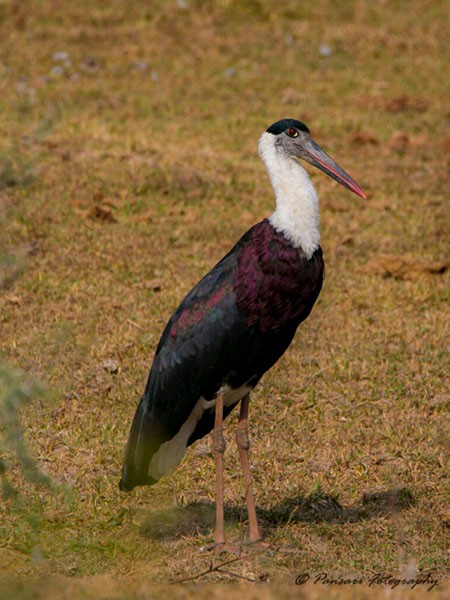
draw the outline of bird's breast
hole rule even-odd
[[[307,317],[321,289],[323,277],[323,260],[320,248],[309,258],[296,248],[266,220],[253,229],[248,243],[242,247],[239,255],[234,284],[237,305],[244,314],[249,325],[255,325],[263,332],[275,332],[287,325],[297,325]]]

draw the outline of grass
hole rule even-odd
[[[445,81],[448,32],[445,2],[366,3],[359,1],[305,3],[260,1],[131,2],[63,3],[47,0],[27,6],[9,1],[0,4],[0,137],[0,326],[2,359],[52,390],[51,400],[41,394],[21,411],[29,450],[59,491],[28,482],[11,447],[2,459],[21,503],[6,499],[0,504],[2,597],[60,597],[63,589],[75,597],[230,597],[321,597],[321,587],[293,585],[299,573],[364,578],[364,586],[327,587],[328,596],[381,597],[382,589],[367,586],[369,577],[378,572],[400,576],[431,571],[441,582],[440,589],[397,587],[393,597],[444,596],[448,568],[448,353],[448,292],[446,207],[449,140],[442,123],[448,118],[449,91]],[[300,118],[309,125],[316,140],[350,172],[369,195],[363,203],[318,172],[311,172],[321,199],[323,247],[328,271],[321,297],[287,353],[256,388],[251,405],[252,459],[258,510],[268,541],[297,548],[297,554],[249,555],[229,567],[231,575],[217,570],[201,578],[202,586],[166,584],[207,569],[211,558],[198,550],[212,538],[214,470],[205,440],[193,447],[177,472],[154,487],[123,496],[117,489],[124,443],[162,328],[184,294],[252,224],[271,213],[274,199],[255,149],[259,134],[283,115]],[[226,517],[230,537],[245,536],[246,522],[230,418],[226,464]],[[266,583],[255,588],[246,583],[221,586],[240,577]]]

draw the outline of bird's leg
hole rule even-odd
[[[214,428],[212,436],[212,442],[215,460],[216,476],[216,524],[215,543],[216,551],[220,553],[220,546],[225,545],[224,522],[223,465],[223,454],[226,447],[226,443],[223,434],[223,394],[219,392],[216,399],[215,416]]]
[[[223,455],[226,447],[226,443],[223,434],[223,394],[219,393],[216,398],[214,429],[212,433],[212,444],[215,458],[216,476],[216,529],[214,545],[207,549],[215,549],[216,555],[220,555],[223,551],[240,554],[243,549],[238,546],[225,543],[224,522]],[[249,442],[248,433],[248,414],[249,394],[242,401],[236,436],[244,478],[249,524],[249,541],[254,547],[266,549],[269,545],[262,542],[258,526],[255,507],[251,487],[251,479],[248,455]]]
[[[261,536],[258,524],[254,500],[251,487],[251,476],[248,452],[250,444],[248,432],[248,423],[249,393],[241,401],[240,413],[237,427],[236,436],[237,444],[239,451],[241,466],[243,474],[245,489],[245,495],[248,514],[249,530],[249,540],[252,545],[261,541]]]

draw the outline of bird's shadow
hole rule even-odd
[[[392,488],[385,490],[364,493],[358,503],[348,506],[342,506],[335,496],[319,491],[308,495],[296,494],[269,508],[257,508],[257,513],[264,532],[268,534],[289,523],[312,522],[324,522],[340,524],[361,522],[382,516],[389,516],[407,509],[414,504],[414,496],[408,488]],[[215,525],[215,503],[207,501],[196,501],[184,506],[155,511],[147,514],[141,526],[141,535],[156,540],[167,540],[187,536],[211,533]],[[247,517],[244,506],[239,507],[226,504],[224,508],[226,527],[237,527],[245,522]]]

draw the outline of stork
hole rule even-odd
[[[154,484],[162,477],[171,473],[180,463],[188,446],[211,431],[216,470],[216,525],[214,549],[218,552],[236,549],[226,543],[224,530],[223,455],[226,445],[223,433],[223,421],[235,407],[240,406],[236,437],[245,488],[250,544],[263,547],[251,486],[249,458],[248,418],[250,393],[266,371],[270,369],[288,348],[300,323],[307,318],[321,290],[324,272],[319,226],[319,205],[316,191],[306,171],[297,159],[301,159],[313,165],[362,198],[366,197],[359,185],[323,151],[313,139],[307,126],[298,120],[282,119],[270,126],[259,139],[259,152],[268,172],[275,195],[276,207],[272,215],[247,231],[234,246],[188,293],[167,323],[157,347],[145,390],[133,420],[125,454],[120,490],[131,490],[136,486]]]

